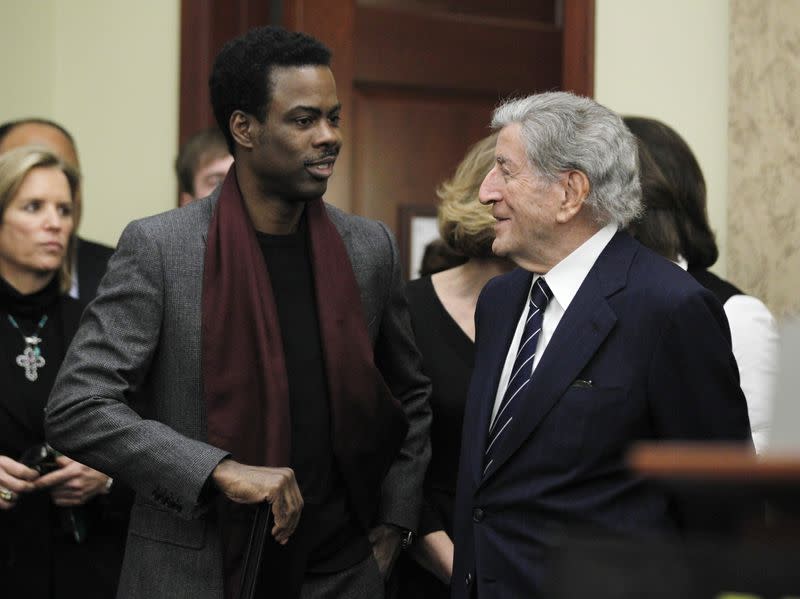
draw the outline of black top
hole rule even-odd
[[[448,313],[436,294],[430,276],[409,282],[407,289],[410,313],[418,347],[422,355],[423,371],[431,380],[433,386],[430,402],[433,415],[431,434],[432,455],[425,482],[425,501],[419,529],[420,536],[436,530],[443,530],[452,536],[452,516],[461,441],[461,433],[465,402],[474,361],[474,344]]]
[[[114,597],[120,570],[128,515],[115,512],[118,505],[109,503],[110,496],[98,496],[82,506],[68,510],[54,506],[46,490],[21,496],[15,508],[0,512],[0,580],[7,596],[43,599],[66,597],[101,598]],[[82,303],[60,293],[57,279],[37,293],[24,296],[0,277],[0,424],[0,453],[18,461],[24,451],[45,441],[43,426],[43,410],[69,343],[77,328],[82,308]],[[44,314],[48,319],[37,335],[44,364],[36,369],[37,378],[33,382],[26,377],[24,368],[17,365],[16,360],[26,347],[23,337],[34,333]],[[79,545],[70,536],[62,521],[73,516],[89,531],[86,540]],[[22,333],[8,320],[9,313],[17,323]]]
[[[307,228],[303,218],[298,233],[287,235],[257,234],[271,282],[280,326],[288,379],[291,421],[291,463],[305,503],[298,538],[307,538],[310,550],[307,570],[322,572],[339,571],[360,562],[368,556],[370,549],[365,533],[357,523],[348,501],[345,486],[334,459],[327,382],[316,303],[316,295],[307,239]]]
[[[113,248],[77,237],[77,264],[78,286],[78,295],[82,303],[86,305],[96,297],[99,284],[106,271],[108,262],[114,252]]]
[[[727,281],[719,277],[713,273],[705,269],[697,269],[693,268],[688,270],[689,274],[699,283],[714,294],[723,305],[732,297],[736,295],[744,295],[742,291]]]
[[[431,432],[432,454],[424,485],[424,498],[418,532],[420,536],[442,529],[452,538],[454,506],[463,417],[469,383],[474,361],[474,344],[445,309],[435,292],[430,275],[410,282],[406,287],[410,314],[418,348],[422,356],[423,371],[431,379],[432,387],[430,402],[433,418]],[[398,596],[422,599],[447,598],[450,594],[448,588],[409,558],[402,556],[397,566]]]
[[[77,300],[60,295],[56,279],[41,291],[26,296],[21,294],[0,277],[0,379],[3,390],[0,406],[0,453],[18,459],[24,450],[36,444],[44,442],[43,410],[57,373],[65,354],[67,344],[74,333],[80,311]],[[41,318],[46,315],[48,320],[37,335],[42,340],[39,346],[46,364],[36,369],[37,378],[34,382],[27,379],[24,368],[17,365],[16,360],[26,347],[23,337],[34,333]],[[8,317],[10,313],[21,329],[15,329]],[[70,322],[64,323],[65,311]]]

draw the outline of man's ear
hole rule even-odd
[[[561,183],[564,192],[557,216],[557,222],[561,223],[565,223],[573,219],[582,209],[585,201],[589,194],[590,188],[590,183],[588,178],[585,173],[577,170],[572,170],[562,175]]]
[[[253,141],[256,129],[252,126],[256,123],[254,117],[240,110],[235,110],[231,115],[229,121],[229,128],[235,143],[249,149],[253,147]]]
[[[186,192],[181,191],[179,195],[179,206],[182,207],[192,202],[195,198],[190,194]]]

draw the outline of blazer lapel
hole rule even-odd
[[[487,322],[480,323],[481,333],[488,334],[485,344],[482,338],[480,355],[476,355],[474,370],[477,376],[473,376],[469,396],[477,399],[477,404],[473,403],[472,407],[477,414],[475,418],[466,420],[473,423],[473,427],[468,438],[474,440],[469,446],[472,452],[470,461],[475,485],[479,483],[483,475],[483,462],[490,420],[496,396],[497,389],[507,354],[521,313],[528,296],[533,274],[519,268],[506,275],[507,285],[494,291],[503,298],[485,310],[483,316]]]
[[[207,243],[208,227],[210,224],[219,196],[221,190],[221,186],[218,186],[210,196],[211,199],[206,203],[207,220],[201,232],[203,245],[205,247]]]
[[[629,236],[619,232],[611,241],[588,274],[558,325],[538,365],[515,417],[499,440],[500,445],[495,451],[493,464],[480,479],[483,483],[493,475],[537,428],[596,352],[616,324],[617,317],[605,299],[624,286],[634,249]],[[482,438],[485,446],[486,433]]]

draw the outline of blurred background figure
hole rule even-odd
[[[432,380],[433,388],[430,402],[433,414],[431,435],[432,457],[425,483],[425,497],[419,528],[419,541],[413,545],[411,555],[417,563],[406,559],[398,566],[399,596],[421,598],[448,597],[453,556],[452,521],[464,406],[474,358],[474,313],[479,293],[488,280],[511,269],[512,263],[492,255],[495,219],[491,216],[489,207],[479,204],[478,193],[481,183],[493,164],[496,135],[491,135],[474,145],[457,168],[452,179],[443,183],[436,192],[441,201],[438,212],[440,235],[450,253],[460,257],[463,264],[411,281],[407,287],[412,323],[423,360],[423,371]]]
[[[466,257],[457,253],[453,250],[441,239],[435,239],[426,245],[421,259],[419,272],[420,276],[430,275],[459,266],[467,261]]]
[[[0,154],[8,150],[22,146],[37,145],[46,147],[80,174],[80,166],[76,145],[71,134],[60,124],[45,119],[35,118],[27,118],[0,124]],[[72,279],[69,292],[72,297],[81,299],[87,305],[96,295],[99,283],[106,270],[108,260],[113,253],[112,248],[76,236],[72,268]],[[79,188],[75,193],[73,218],[75,230],[79,226],[82,210],[82,202]]]
[[[0,154],[0,388],[0,542],[0,592],[6,596],[45,599],[65,597],[114,597],[121,562],[125,528],[113,529],[105,520],[104,496],[110,492],[113,481],[106,475],[53,452],[44,442],[43,410],[56,375],[78,323],[83,305],[67,294],[71,284],[71,255],[75,249],[75,210],[80,177],[74,167],[46,149],[28,146]]]
[[[746,398],[753,440],[757,452],[761,453],[767,444],[772,401],[777,373],[779,336],[774,318],[762,301],[745,293],[708,270],[718,259],[718,249],[707,216],[705,179],[696,158],[683,138],[666,124],[653,119],[638,117],[627,117],[623,120],[639,142],[640,168],[645,214],[640,220],[631,225],[631,233],[642,243],[685,269],[702,285],[715,294],[724,308],[730,326],[733,353],[738,365],[742,390]]]
[[[223,180],[233,162],[233,157],[230,153],[223,134],[215,127],[194,134],[186,141],[180,149],[175,165],[180,190],[179,205],[184,206],[194,200],[208,196]]]

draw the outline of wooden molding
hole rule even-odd
[[[563,0],[563,32],[562,89],[576,93],[580,95],[592,97],[594,93],[594,50],[595,28],[595,0]]]

